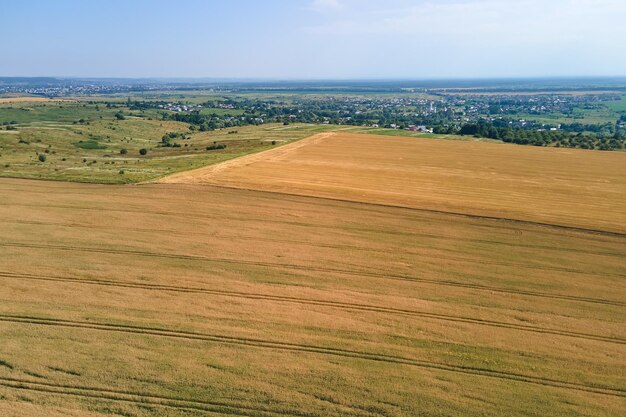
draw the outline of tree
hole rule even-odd
[[[145,148],[143,148],[139,150],[140,155],[146,155],[148,152],[149,151]]]
[[[120,154],[124,155],[128,153],[127,149],[123,148],[120,150]]]
[[[45,154],[39,154],[38,158],[40,162],[45,162],[47,158]]]
[[[124,120],[125,118],[124,114],[120,111],[120,112],[115,113],[115,116],[117,120]]]

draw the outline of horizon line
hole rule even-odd
[[[492,76],[470,77],[358,77],[351,78],[341,77],[314,77],[310,78],[286,77],[237,77],[203,76],[196,77],[190,76],[91,76],[65,75],[38,75],[34,76],[22,75],[0,75],[0,79],[42,79],[73,80],[139,80],[162,81],[172,80],[225,81],[235,81],[248,82],[252,81],[261,82],[303,82],[344,81],[360,82],[417,81],[481,81],[492,80],[496,81],[500,80],[505,81],[528,80],[582,80],[605,79],[622,79],[626,80],[626,74],[622,75],[552,75],[530,76]]]

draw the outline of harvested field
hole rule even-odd
[[[206,184],[368,202],[491,217],[512,219],[626,233],[626,154],[569,149],[528,147],[473,141],[455,141],[341,133],[323,133],[301,141],[259,154],[212,166],[184,172],[163,178],[160,182]]]
[[[392,416],[439,415],[461,416],[622,415],[626,407],[626,260],[626,237],[621,235],[322,198],[191,184],[157,184],[117,186],[2,179],[0,183],[0,341],[0,413],[9,415],[134,416],[246,415],[253,416]],[[285,164],[290,160],[337,139],[320,136],[269,152],[271,164]],[[225,179],[239,170],[264,168],[260,153],[235,169],[234,163],[216,174]],[[380,198],[369,187],[364,199]],[[304,171],[314,169],[301,161]]]

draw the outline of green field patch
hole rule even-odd
[[[605,102],[604,104],[610,109],[616,112],[626,112],[626,96],[622,96],[621,100],[609,101]]]
[[[220,116],[238,116],[244,114],[244,110],[238,109],[233,109],[213,108],[205,108],[200,111],[201,114],[206,115],[212,115],[214,114]]]
[[[79,148],[84,149],[99,150],[106,149],[107,147],[103,145],[101,145],[98,141],[91,139],[90,140],[74,142],[73,145]]]

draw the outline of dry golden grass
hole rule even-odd
[[[192,184],[149,184],[129,187],[0,179],[0,412],[13,416],[50,415],[125,415],[125,416],[251,415],[251,416],[621,416],[626,409],[626,236],[370,204]],[[287,146],[270,155],[270,165],[288,166],[293,157],[306,173],[315,164],[321,178],[327,176],[318,163],[303,162],[317,146],[328,146],[324,137],[303,141],[292,153]],[[225,180],[238,171],[264,167],[262,160],[219,172]],[[349,173],[362,173],[352,166],[374,154],[373,150],[350,154]],[[329,155],[329,169],[337,174],[337,158]],[[383,198],[369,185],[367,199]],[[305,182],[297,176],[290,192]],[[273,179],[257,177],[261,186]]]
[[[160,181],[170,183],[201,183],[387,204],[502,218],[507,218],[626,233],[626,153],[598,152],[568,149],[527,147],[475,141],[453,141],[339,133],[325,133],[271,151],[235,160],[223,166],[217,165],[173,175]]]

